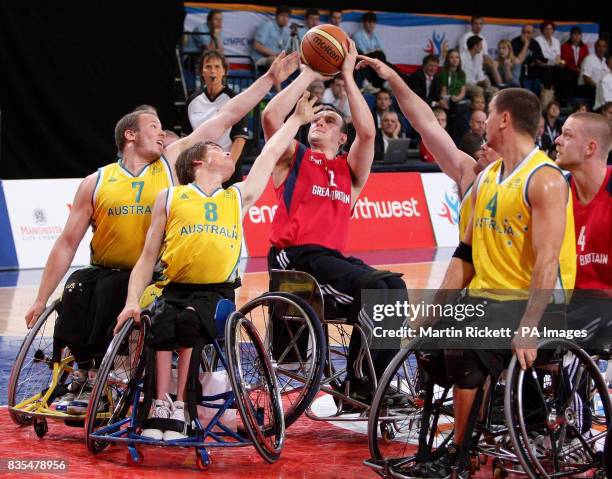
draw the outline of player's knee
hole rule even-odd
[[[193,308],[186,308],[177,315],[176,334],[176,340],[179,347],[186,348],[192,348],[200,337],[201,335],[201,324],[199,316]]]
[[[476,354],[470,350],[446,350],[445,357],[446,368],[450,376],[452,376],[457,387],[461,389],[474,389],[480,387],[485,383],[487,376],[487,372]]]

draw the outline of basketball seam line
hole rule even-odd
[[[321,35],[333,44],[338,50],[344,59],[345,55],[345,52],[343,47],[338,40],[327,32],[321,29],[315,27],[315,28],[312,29],[313,33],[316,33]]]
[[[340,69],[337,65],[336,65],[332,63],[325,57],[319,53],[318,49],[313,45],[311,40],[307,37],[304,38],[308,41],[308,42],[311,49],[316,53],[318,57],[336,69],[336,73],[333,74],[339,73]],[[312,64],[311,66],[309,62],[305,62],[312,68]],[[302,50],[302,54],[303,56],[303,52]],[[304,58],[306,58],[305,55]]]

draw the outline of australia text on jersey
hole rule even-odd
[[[221,226],[206,224],[192,224],[194,225],[182,226],[181,228],[180,235],[183,236],[193,234],[205,233],[209,233],[215,235],[224,236],[230,239],[236,239],[238,238],[236,226],[231,229]]]
[[[109,207],[107,215],[110,216],[128,215],[130,214],[141,215],[145,214],[150,215],[152,211],[149,205],[144,206],[142,205],[122,205],[120,206]]]

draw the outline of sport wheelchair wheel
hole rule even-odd
[[[136,383],[140,380],[144,372],[144,360],[143,355],[145,334],[148,326],[147,317],[143,316],[141,324],[137,325],[132,319],[126,322],[118,334],[113,339],[108,348],[98,372],[97,379],[92,391],[85,421],[86,433],[86,444],[89,451],[93,453],[99,453],[110,443],[93,440],[90,435],[97,430],[119,421],[127,416],[133,401]]]
[[[13,422],[18,425],[27,425],[32,423],[32,416],[15,411],[14,407],[26,400],[33,398],[47,391],[53,375],[53,336],[55,324],[61,304],[58,298],[45,309],[27,335],[19,350],[11,371],[8,387],[8,400],[9,414]]]
[[[365,463],[381,474],[393,473],[392,477],[403,477],[407,470],[413,466],[416,460],[432,460],[435,456],[435,450],[446,445],[452,437],[453,423],[451,400],[448,390],[435,385],[430,381],[424,379],[423,371],[419,369],[413,347],[417,345],[416,340],[398,352],[386,369],[378,384],[377,390],[372,403],[368,420],[368,439],[371,458]]]
[[[572,342],[562,339],[549,339],[540,343],[539,350],[552,349],[551,360],[537,361],[533,367],[525,371],[521,369],[515,356],[508,367],[504,407],[511,440],[522,466],[531,478],[547,478],[580,476],[590,471],[594,471],[595,476],[603,474],[603,446],[607,428],[610,422],[611,404],[606,384],[598,368],[588,353]],[[592,418],[591,430],[585,430],[584,421],[588,421],[588,415]]]
[[[269,355],[265,349],[253,323],[248,320],[240,312],[234,312],[229,318],[226,324],[225,339],[230,381],[236,398],[236,403],[245,428],[251,438],[256,449],[267,462],[271,463],[279,459],[284,439],[285,427],[281,399]]]
[[[324,333],[318,316],[307,302],[297,296],[290,293],[275,292],[265,294],[245,304],[239,311],[248,320],[260,331],[264,339],[265,350],[271,353],[273,367],[283,403],[285,427],[288,427],[299,418],[309,406],[319,390],[323,368],[326,345]],[[286,337],[279,341],[281,335]]]

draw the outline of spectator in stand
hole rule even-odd
[[[448,119],[446,111],[443,109],[438,107],[433,109],[434,114],[436,119],[441,127],[446,130],[448,125]],[[426,147],[422,140],[419,144],[419,152],[422,160],[429,163],[436,163],[436,160]]]
[[[496,81],[496,86],[500,88],[515,87],[520,87],[521,60],[517,57],[514,54],[511,42],[507,39],[499,40],[498,47],[498,51],[496,59],[494,62],[494,69]]]
[[[345,84],[344,80],[341,75],[337,75],[332,81],[329,88],[326,89],[321,99],[321,103],[332,105],[342,114],[346,123],[351,123],[351,116]]]
[[[574,104],[572,111],[572,115],[573,113],[582,112],[589,112],[589,104],[583,101],[579,101]]]
[[[432,108],[439,106],[445,109],[449,108],[448,100],[441,100],[441,88],[438,75],[437,74],[439,66],[439,58],[435,55],[431,54],[424,57],[422,63],[422,68],[411,74],[408,78],[407,83],[412,90]]]
[[[549,149],[545,150],[551,158],[555,159],[555,141],[557,137],[561,133],[562,123],[560,119],[560,104],[556,101],[551,101],[546,106],[544,115],[545,119],[544,144],[550,145]]]
[[[491,86],[491,82],[485,74],[483,67],[483,59],[481,54],[483,49],[483,38],[475,35],[469,38],[467,42],[467,51],[461,55],[461,63],[466,76],[467,95],[471,97],[476,94],[485,94],[485,97],[490,97],[498,89]]]
[[[376,100],[374,108],[371,110],[373,115],[376,128],[382,128],[382,118],[385,113],[393,111],[392,106],[392,102],[391,93],[385,89],[381,89],[380,91],[376,93]]]
[[[482,40],[482,49],[478,54],[480,62],[487,71],[494,71],[494,65],[493,60],[488,53],[488,46],[487,41],[483,33],[484,23],[484,18],[481,16],[472,16],[470,23],[470,30],[463,34],[460,38],[458,44],[459,51],[461,55],[466,55],[468,51],[467,41],[473,36],[479,36]]]
[[[606,102],[608,103],[604,104],[601,110],[601,114],[609,120],[612,125],[612,102]]]
[[[583,61],[589,53],[588,47],[582,40],[582,31],[580,27],[576,26],[570,30],[570,37],[566,42],[561,45],[561,58],[564,62],[564,67],[567,73],[568,79],[572,86],[572,96],[576,95],[576,89],[580,72],[580,68]]]
[[[460,55],[458,49],[452,49],[447,52],[444,65],[439,74],[439,82],[441,86],[441,98],[447,100],[449,105],[448,132],[455,141],[463,135],[465,131],[469,116],[469,101],[466,96],[465,73],[462,68]]]
[[[612,101],[612,55],[609,55],[607,59],[608,72],[604,74],[604,75],[598,83],[596,89],[596,93],[594,106],[594,110],[597,110],[605,104]]]
[[[581,65],[581,74],[579,78],[579,83],[581,92],[579,96],[584,96],[588,98],[593,102],[595,97],[596,88],[599,81],[610,71],[607,66],[606,61],[606,56],[608,48],[608,42],[604,39],[600,37],[595,44],[595,52],[586,56]]]
[[[329,17],[328,19],[329,23],[335,26],[340,27],[340,25],[342,21],[342,10],[331,9],[329,12]]]
[[[307,31],[316,26],[320,24],[320,14],[318,9],[314,8],[309,8],[305,10],[304,17],[304,26],[298,29],[298,36],[300,41],[302,40]]]
[[[540,95],[541,104],[546,105],[556,97],[562,99],[567,99],[572,95],[573,91],[572,79],[563,67],[564,62],[561,58],[561,46],[559,40],[554,37],[555,25],[553,21],[544,21],[540,27],[541,35],[536,38],[546,62],[540,68],[540,76],[543,88]]]
[[[545,135],[545,129],[546,121],[543,115],[541,115],[538,126],[538,130],[537,130],[535,143],[538,148],[542,151],[546,152],[547,154],[554,145],[550,141],[549,137]]]
[[[379,162],[383,160],[388,147],[389,140],[394,139],[399,139],[401,136],[401,124],[397,113],[393,111],[387,111],[382,115],[381,127],[376,129],[374,162],[375,161]]]
[[[476,95],[474,95],[471,100],[471,104],[470,107],[472,112],[475,111],[480,111],[486,114],[487,107],[484,95],[480,94]]]
[[[277,6],[274,20],[267,21],[260,24],[256,31],[253,43],[253,52],[252,57],[257,67],[262,67],[266,70],[282,50],[288,49],[290,45],[290,32],[288,27],[291,11],[289,7],[285,5]]]
[[[362,17],[362,27],[352,35],[359,54],[365,55],[386,62],[386,57],[381,43],[375,31],[377,21],[377,17],[375,13],[371,11],[365,13]],[[366,68],[363,73],[364,77],[362,87],[364,93],[373,93],[383,86],[384,81],[377,76],[371,68]]]
[[[222,25],[223,19],[221,10],[213,9],[208,13],[206,22],[198,25],[193,29],[193,34],[187,36],[184,51],[200,55],[203,50],[217,50],[223,53]]]
[[[487,117],[485,113],[476,109],[471,116],[469,124],[470,129],[461,139],[458,144],[458,148],[462,151],[468,153],[468,146],[478,141],[481,145],[485,142],[484,138],[485,134],[485,126]]]
[[[538,76],[538,67],[545,64],[546,60],[543,55],[539,44],[534,38],[534,29],[533,25],[523,25],[520,35],[511,40],[514,55],[521,61],[521,85],[525,88],[529,89],[539,95],[541,86]]]
[[[324,94],[326,89],[324,83],[321,81],[314,81],[308,86],[308,90],[311,95],[311,98],[316,97],[318,103],[322,102],[321,99],[322,98]]]
[[[202,55],[200,73],[202,77],[203,91],[195,93],[188,98],[186,105],[187,116],[183,125],[183,134],[189,134],[207,120],[217,115],[220,110],[236,93],[225,85],[226,74],[228,67],[226,58],[219,52],[215,50],[206,50]],[[242,169],[241,154],[248,138],[247,117],[244,117],[231,128],[225,131],[217,141],[224,151],[230,151],[232,159],[236,162],[235,172],[228,182],[224,183],[224,188],[242,180]]]

